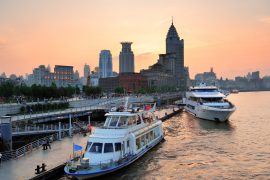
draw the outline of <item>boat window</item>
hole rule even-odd
[[[110,125],[108,126],[115,127],[118,121],[119,117],[120,116],[112,116],[110,123]]]
[[[205,89],[193,89],[190,91],[195,92],[215,92],[219,91],[215,88],[207,88]]]
[[[151,142],[154,138],[153,131],[151,131],[150,134],[150,140]]]
[[[120,116],[120,118],[118,122],[118,125],[116,126],[121,127],[126,127],[127,117],[125,116]]]
[[[104,153],[114,152],[113,151],[113,144],[111,143],[105,143],[104,148]]]
[[[136,119],[137,119],[137,125],[140,124],[141,124],[141,117],[138,116]]]
[[[121,151],[121,143],[115,143],[115,151]]]
[[[150,143],[150,135],[149,137],[150,133],[147,133],[146,136],[146,145],[149,141]]]
[[[106,119],[104,126],[108,126],[110,122],[111,116],[108,116]]]
[[[159,134],[159,130],[160,129],[156,128],[154,130],[154,138],[157,138],[158,137],[160,133]]]
[[[202,98],[202,102],[222,102],[222,98],[218,98],[220,97],[216,98]]]
[[[89,152],[98,153],[102,153],[102,148],[103,144],[101,143],[93,143],[93,145],[91,147]]]
[[[141,137],[140,137],[136,139],[136,146],[137,150],[141,148]]]
[[[128,126],[131,126],[132,125],[134,120],[132,120],[136,117],[132,116],[128,118]],[[135,121],[136,121],[136,120],[135,119]]]
[[[127,147],[129,147],[129,139],[127,142]]]
[[[92,142],[87,142],[87,145],[85,149],[86,151],[90,151],[89,150],[92,144]]]
[[[141,138],[141,145],[144,146],[146,145],[145,135],[144,134]]]
[[[138,118],[138,116],[133,116],[133,124],[136,125],[136,122]]]

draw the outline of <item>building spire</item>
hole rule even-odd
[[[172,26],[173,24],[173,15],[172,17]]]

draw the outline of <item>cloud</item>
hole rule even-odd
[[[258,20],[263,23],[270,24],[270,16],[266,16],[262,17],[259,17]]]
[[[142,53],[135,56],[138,58],[148,58],[150,55],[150,57],[156,54],[152,53],[153,52],[144,52],[146,53]]]

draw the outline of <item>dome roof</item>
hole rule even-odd
[[[169,29],[167,34],[167,38],[174,38],[175,37],[179,39],[179,37],[176,29],[174,25],[172,24],[174,23],[172,23]]]

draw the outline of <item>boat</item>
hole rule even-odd
[[[231,115],[236,109],[235,105],[234,105],[229,101],[226,99],[226,95],[220,92],[216,86],[206,86],[206,84],[202,83],[198,86],[192,87],[186,93],[185,104],[186,102],[185,110],[197,117],[201,119],[224,122],[228,120]]]
[[[238,94],[239,92],[240,91],[236,89],[232,89],[231,92],[231,93]]]
[[[164,139],[164,134],[162,128],[162,121],[157,118],[154,114],[156,107],[156,103],[135,103],[131,104],[125,103],[124,107],[117,108],[117,111],[111,111],[105,115],[106,119],[104,125],[101,127],[97,127],[89,137],[86,146],[85,151],[81,157],[68,161],[64,169],[66,174],[79,179],[87,179],[99,176],[116,171],[131,164],[142,156]]]

